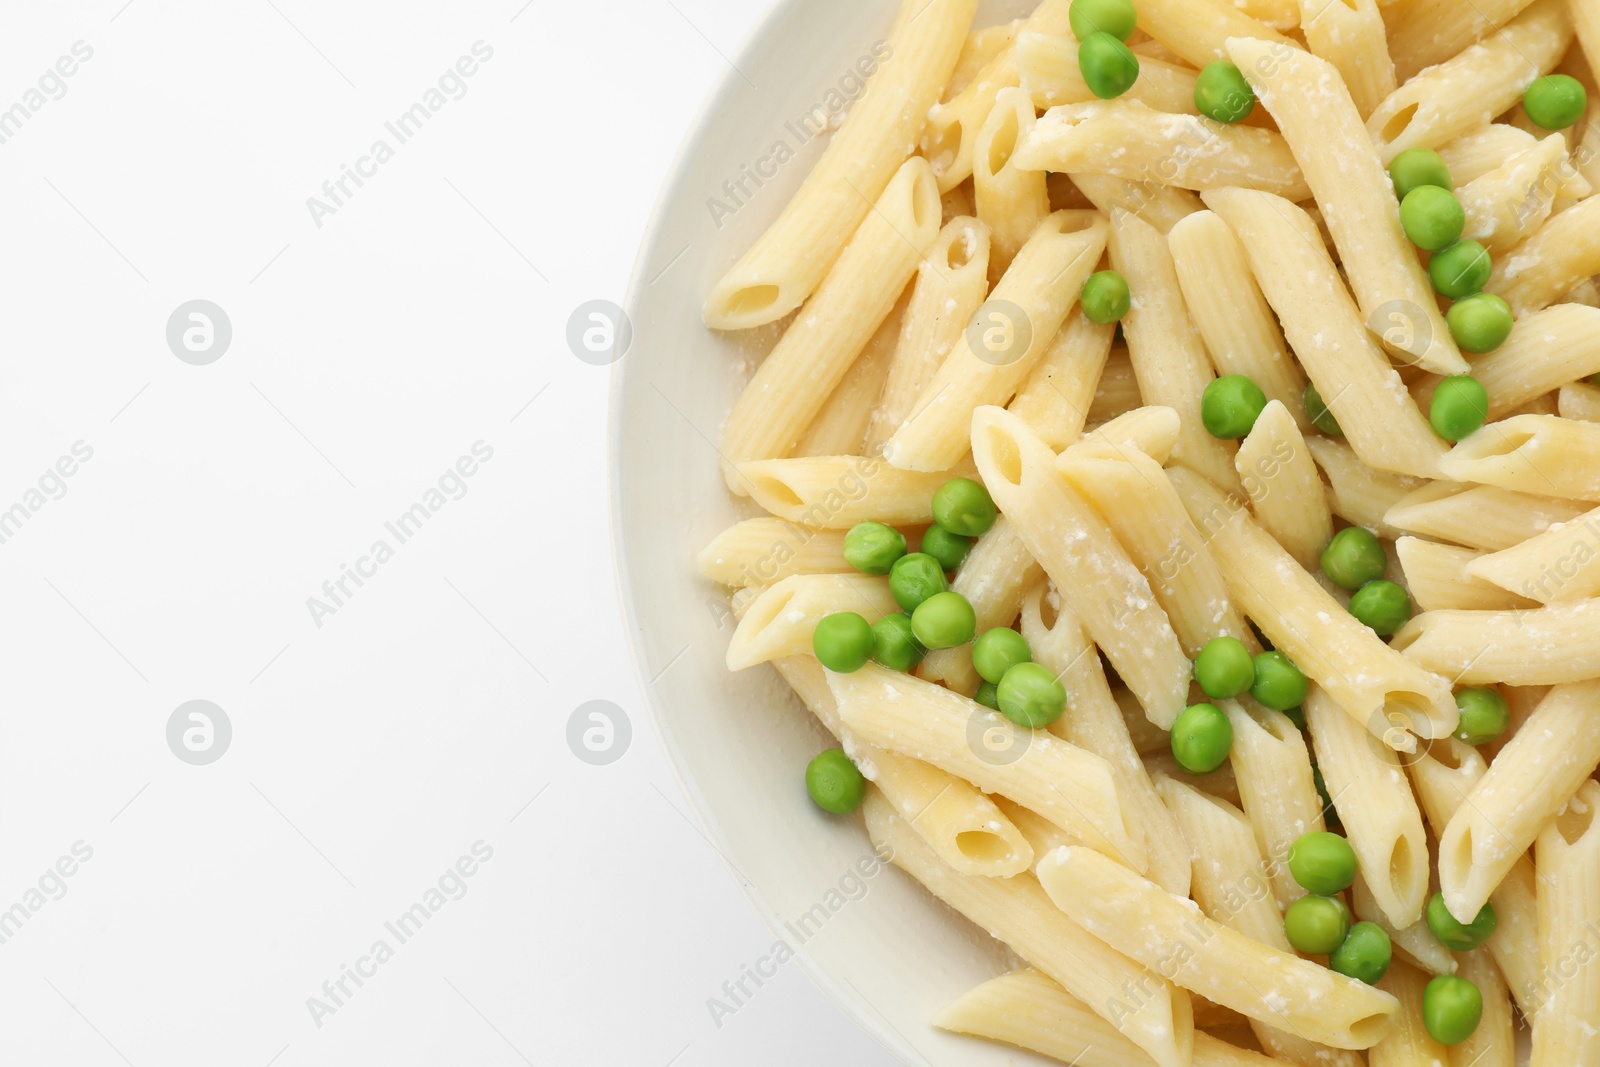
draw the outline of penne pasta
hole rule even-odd
[[[1240,37],[1261,39],[1281,48],[1298,48],[1292,40],[1246,14],[1227,0],[1142,0],[1137,6],[1138,27],[1196,68],[1202,68],[1214,60],[1227,59],[1226,43],[1229,38]]]
[[[1069,35],[1026,33],[1019,36],[1016,48],[1016,61],[1022,90],[1028,94],[1036,108],[1043,110],[1061,105],[1091,102],[1098,99],[1085,81],[1080,70],[1077,41]],[[1197,75],[1192,69],[1148,57],[1140,57],[1139,78],[1124,96],[1162,112],[1197,114],[1194,96]]]
[[[1394,957],[1405,961],[1431,974],[1454,974],[1457,968],[1455,957],[1438,939],[1423,919],[1403,928],[1397,928],[1384,912],[1359,870],[1350,889],[1350,908],[1355,920],[1375,923],[1391,938]]]
[[[1248,190],[1221,190],[1205,194],[1206,204],[1227,222],[1244,245],[1257,280],[1281,322],[1288,340],[1356,453],[1368,466],[1407,475],[1435,477],[1444,447],[1402,385],[1398,374],[1374,343],[1335,266],[1311,230],[1312,222],[1304,212],[1286,201]]]
[[[1146,841],[1149,877],[1170,892],[1187,896],[1190,889],[1190,866],[1181,832],[1156,792],[1132,742],[1126,722],[1109,689],[1100,662],[1077,617],[1041,582],[1024,601],[1020,629],[1036,661],[1053,672],[1064,687],[1073,713],[1058,720],[1049,728],[1056,736],[1102,757],[1111,765],[1130,804],[1130,817],[1139,823]]]
[[[1329,62],[1309,53],[1278,49],[1260,40],[1230,40],[1229,55],[1250,81],[1262,103],[1278,122],[1323,213],[1362,315],[1398,359],[1438,374],[1464,374],[1467,368],[1435,303],[1432,287],[1402,227],[1393,188],[1347,88]],[[1398,312],[1410,328],[1402,331],[1382,329],[1389,314]],[[1339,391],[1318,383],[1325,400]],[[1304,360],[1309,355],[1298,343],[1295,350]],[[1304,244],[1284,236],[1279,239],[1292,244]]]
[[[1361,119],[1365,120],[1397,87],[1396,63],[1391,59],[1385,23],[1377,0],[1345,0],[1337,3],[1326,0],[1300,0],[1300,20],[1309,51],[1332,64],[1347,87]]]
[[[1235,456],[1235,464],[1257,520],[1302,566],[1311,571],[1317,567],[1320,555],[1333,536],[1333,525],[1324,487],[1306,443],[1287,408],[1279,400],[1269,401]]]
[[[1594,1024],[1600,1019],[1600,958],[1590,951],[1575,951],[1575,944],[1585,945],[1597,935],[1600,921],[1600,826],[1596,825],[1597,806],[1600,802],[1600,783],[1591,779],[1583,783],[1564,811],[1552,817],[1539,833],[1535,850],[1540,958],[1543,970],[1551,979],[1551,991],[1534,1018],[1530,1067],[1591,1063],[1600,1055],[1600,1037]]]
[[[916,401],[954,347],[987,294],[991,236],[988,225],[963,214],[946,223],[920,265],[877,408],[872,413],[862,451],[868,455],[878,455],[884,442],[912,415]]]
[[[1600,697],[1600,679],[1556,686],[1500,752],[1452,818],[1439,843],[1438,869],[1441,891],[1449,911],[1461,922],[1470,922],[1523,853],[1533,844],[1544,824],[1562,808],[1600,763],[1600,732],[1588,728],[1596,699]]]
[[[1396,554],[1414,603],[1423,611],[1452,610],[1512,610],[1536,606],[1536,602],[1476,576],[1467,568],[1486,555],[1480,551],[1403,535],[1395,541]]]
[[[1215,377],[1203,343],[1188,316],[1167,242],[1152,226],[1125,212],[1113,212],[1109,244],[1110,260],[1139,298],[1122,322],[1139,391],[1147,403],[1171,407],[1182,420],[1174,459],[1228,489],[1238,487],[1232,460],[1232,446],[1208,434],[1199,415],[1204,389]]]
[[[871,622],[900,610],[889,591],[887,579],[856,574],[794,575],[758,593],[745,607],[726,654],[729,670],[739,670],[784,657],[812,654],[812,634],[821,618],[837,610],[855,611]]]
[[[1359,1049],[1372,1047],[1390,1031],[1397,1008],[1393,998],[1370,986],[1268,946],[1202,915],[1192,902],[1174,896],[1115,862],[1083,847],[1061,847],[1038,863],[1038,880],[1052,901],[1071,919],[1144,966],[1172,972],[1174,983],[1254,1019],[1336,1048]]]
[[[1464,486],[1441,481],[1417,488],[1396,501],[1385,515],[1386,524],[1410,533],[1438,538],[1485,551],[1496,551],[1514,546],[1549,529],[1552,525],[1574,519],[1589,509],[1582,503],[1487,486]]]
[[[735,402],[723,431],[721,447],[729,489],[742,495],[746,490],[735,469],[741,463],[787,455],[849,369],[851,363],[888,316],[912,275],[923,253],[937,238],[940,214],[935,185],[926,161],[912,158],[898,172],[808,304],[808,313],[795,319]]]
[[[1138,180],[1117,177],[1109,174],[1079,171],[1070,176],[1073,183],[1097,209],[1110,215],[1119,209],[1132,214],[1164,233],[1168,233],[1175,224],[1190,214],[1203,210],[1203,204],[1195,193],[1164,184],[1154,179]]]
[[[1390,509],[1424,484],[1420,479],[1373,469],[1362,462],[1347,444],[1325,437],[1313,436],[1306,439],[1307,448],[1329,482],[1328,501],[1332,513],[1352,524],[1366,527],[1381,537],[1393,540],[1401,534],[1401,530],[1387,522],[1385,517]]]
[[[1522,318],[1508,341],[1498,349],[1475,360],[1472,372],[1489,394],[1488,418],[1494,421],[1505,417],[1521,405],[1561,387],[1600,372],[1600,309],[1576,304],[1561,304]]]
[[[1532,80],[1553,70],[1572,41],[1573,29],[1563,0],[1538,0],[1498,32],[1404,81],[1370,116],[1366,125],[1385,165],[1401,152],[1413,147],[1436,148],[1484,126],[1515,106]]]
[[[926,762],[1031,809],[1066,831],[1077,842],[1103,849],[1138,870],[1147,869],[1147,851],[1141,827],[1130,818],[1121,784],[1105,759],[1051,735],[1019,727],[993,711],[930,683],[871,664],[852,674],[827,674],[843,725],[867,743]]]
[[[696,557],[697,568],[703,577],[730,587],[769,585],[795,574],[844,574],[853,570],[843,556],[844,532],[807,527],[774,518],[756,518],[738,523],[719,534]]]
[[[1051,213],[1044,174],[1016,166],[1015,155],[1020,144],[1026,141],[1037,121],[1032,101],[1022,89],[1010,86],[997,95],[995,105],[979,131],[974,146],[973,179],[978,218],[988,226],[994,238],[988,271],[992,283],[999,280],[1040,222]]]
[[[1058,468],[1076,492],[1094,506],[1147,581],[1186,654],[1192,659],[1210,639],[1220,635],[1232,636],[1254,646],[1255,640],[1230,602],[1224,578],[1158,461],[1133,450],[1110,456],[1075,455],[1071,449],[1058,460]]]
[[[1512,592],[1528,607],[1532,603],[1566,603],[1600,596],[1600,566],[1594,563],[1600,553],[1600,509],[1595,509],[1571,521],[1557,525],[1513,547],[1474,559],[1466,568],[1467,576]]]
[[[1094,323],[1079,309],[1072,312],[1007,409],[1021,418],[1054,450],[1060,450],[1077,441],[1084,429],[1110,352],[1115,327]]]
[[[931,496],[948,478],[970,472],[970,465],[939,473],[923,473],[896,468],[873,456],[828,456],[746,462],[736,472],[753,500],[772,514],[787,520],[829,529],[846,529],[867,518],[897,526],[925,524],[932,520]]]
[[[1354,721],[1403,752],[1413,750],[1416,742],[1405,731],[1427,738],[1447,736],[1455,730],[1459,716],[1446,681],[1397,654],[1368,628],[1358,622],[1251,519],[1242,506],[1192,474],[1175,468],[1169,474],[1195,525],[1210,538],[1209,545],[1227,580],[1230,596],[1244,614]],[[1405,725],[1401,731],[1390,730],[1395,721]]]
[[[1520,415],[1489,424],[1463,440],[1440,460],[1440,471],[1446,478],[1494,486],[1504,489],[1578,500],[1600,500],[1600,470],[1588,461],[1600,448],[1600,425],[1545,415]]]
[[[1002,50],[965,85],[960,92],[926,112],[926,124],[920,144],[921,153],[930,163],[941,191],[949,191],[972,176],[976,136],[991,111],[1000,90],[1019,85],[1016,48]],[[1018,28],[1018,35],[1025,33],[1065,34],[1069,32],[1070,0],[1044,0]]]
[[[907,305],[911,292],[909,287],[852,364],[794,448],[793,455],[802,457],[861,454],[872,417],[877,409],[894,359]]]
[[[1584,599],[1521,611],[1429,611],[1416,616],[1394,635],[1391,644],[1413,661],[1464,684],[1499,682],[1514,685],[1548,685],[1600,676],[1600,632],[1595,628],[1600,616],[1600,600]]]
[[[1244,250],[1228,225],[1209,209],[1185,216],[1169,229],[1168,244],[1187,309],[1219,373],[1245,375],[1255,382],[1269,399],[1281,402],[1304,432],[1312,427],[1302,404],[1307,379],[1289,352],[1273,312],[1251,273]]]
[[[828,144],[823,155],[780,216],[714,287],[703,310],[706,325],[716,330],[745,329],[775,322],[796,309],[821,286],[852,243],[860,240],[859,226],[875,231],[872,214],[889,214],[884,202],[872,207],[893,185],[955,65],[976,12],[977,0],[905,0],[885,44],[875,53],[867,89]],[[904,232],[914,234],[917,226],[907,225]]]
[[[1369,1067],[1420,1067],[1434,1064],[1445,1065],[1449,1058],[1447,1048],[1432,1037],[1424,1023],[1422,1001],[1427,975],[1403,962],[1394,962],[1378,984],[1378,989],[1391,995],[1399,1004],[1392,1027],[1384,1038],[1373,1046],[1368,1056]]]
[[[1447,0],[1419,0],[1402,8],[1391,28],[1394,44],[1392,51],[1397,74],[1402,79],[1410,79],[1425,68],[1444,62],[1478,42],[1493,36],[1493,32],[1529,7],[1530,0],[1474,0],[1470,3],[1452,3]]]
[[[1168,729],[1186,703],[1191,666],[1165,614],[1157,606],[1153,590],[1101,518],[1057,469],[1055,455],[1017,417],[995,408],[981,408],[973,418],[972,447],[981,473],[996,503],[1012,520],[1021,539],[1126,684],[1139,698],[1152,722]]]
[[[1505,299],[1517,316],[1525,316],[1549,306],[1581,281],[1600,272],[1600,196],[1591,195],[1573,207],[1555,214],[1523,241],[1498,258],[1486,290]]]
[[[1105,944],[1056,909],[1033,876],[1025,874],[1006,879],[977,878],[959,874],[943,864],[879,795],[869,790],[865,806],[867,828],[876,848],[940,899],[1033,964],[1092,1009],[1107,1024],[1161,1067],[1190,1067],[1195,1041],[1192,1006],[1186,993]],[[1141,993],[1131,1005],[1127,988],[1137,988]]]
[[[1495,170],[1538,143],[1538,138],[1526,131],[1506,123],[1492,123],[1462,135],[1437,149],[1449,170],[1456,189],[1467,186],[1474,180]]]
[[[884,445],[884,457],[893,466],[907,470],[936,471],[953,466],[969,452],[969,431],[974,410],[987,404],[1005,404],[1012,399],[1061,327],[1106,244],[1106,224],[1092,212],[1059,212],[1042,221],[915,404],[913,414]]]
[[[1028,841],[991,799],[966,782],[928,764],[862,743],[844,726],[820,665],[808,655],[773,660],[773,665],[822,724],[843,743],[845,750],[895,809],[940,858],[958,872],[970,876],[1008,877],[1030,869],[1035,859]]]
[[[971,31],[962,47],[954,69],[945,87],[942,99],[947,102],[969,85],[988,64],[1015,45],[1023,20],[1017,19],[1012,21]]]
[[[1380,743],[1319,688],[1308,697],[1304,709],[1317,760],[1336,810],[1377,904],[1395,929],[1408,928],[1421,919],[1429,885],[1429,852],[1421,814],[1393,745]],[[1391,730],[1404,731],[1406,722],[1391,723]]]
[[[1537,879],[1532,863],[1524,856],[1516,861],[1490,897],[1498,917],[1498,929],[1486,946],[1497,964],[1524,1018],[1532,1021],[1548,995],[1548,978],[1543,972],[1541,961],[1536,887]]]
[[[1118,100],[1059,105],[1045,113],[1018,147],[1012,162],[1022,169],[1074,173],[1091,172],[1196,190],[1236,186],[1258,189],[1297,200],[1311,193],[1284,139],[1267,129],[1219,123],[1203,117],[1158,111],[1136,100]]]
[[[1482,1014],[1477,1028],[1467,1039],[1450,1048],[1450,1067],[1516,1067],[1515,1022],[1510,995],[1506,983],[1489,949],[1481,947],[1462,954],[1459,973],[1478,988],[1483,1004]]]
[[[1243,808],[1254,831],[1259,850],[1266,858],[1277,905],[1283,910],[1305,894],[1286,867],[1289,849],[1301,835],[1324,829],[1323,805],[1315,785],[1309,751],[1301,733],[1288,718],[1243,696],[1220,704],[1234,730],[1230,757]]]
[[[1456,189],[1456,194],[1465,211],[1466,223],[1462,236],[1483,243],[1492,253],[1501,254],[1537,230],[1550,216],[1558,199],[1565,197],[1586,198],[1593,190],[1570,164],[1565,137],[1554,132],[1499,167]],[[1588,277],[1580,273],[1577,280]]]
[[[934,1025],[952,1032],[987,1038],[1041,1054],[1078,1067],[1149,1067],[1157,1062],[1123,1033],[1041,971],[1028,970],[1002,975],[969,991],[935,1016]],[[1192,1067],[1268,1067],[1276,1061],[1198,1030],[1193,1032]]]

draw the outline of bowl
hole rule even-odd
[[[831,999],[905,1063],[977,1067],[1053,1062],[1009,1048],[937,1031],[929,1019],[960,993],[1015,966],[1002,946],[933,899],[901,872],[877,864],[859,817],[828,817],[808,802],[803,783],[804,765],[830,740],[768,666],[730,674],[723,659],[734,626],[725,591],[698,576],[693,557],[719,530],[756,512],[724,487],[716,447],[723,421],[755,358],[778,337],[775,327],[740,336],[714,334],[702,324],[701,307],[715,281],[773,220],[821,153],[821,139],[804,140],[799,119],[835,89],[847,93],[852,66],[886,35],[896,8],[895,0],[782,0],[732,60],[730,70],[693,125],[665,184],[643,243],[629,293],[632,345],[613,368],[610,450],[612,526],[626,628],[641,682],[670,760],[709,837],[773,933],[774,949],[757,969],[802,968]],[[1022,4],[991,2],[980,6],[980,26],[1025,14]],[[795,158],[775,165],[781,141]]]

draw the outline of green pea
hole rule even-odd
[[[1285,932],[1290,943],[1297,951],[1313,955],[1329,955],[1342,945],[1350,929],[1350,914],[1348,908],[1339,897],[1312,894],[1305,896],[1291,904],[1285,914]]]
[[[1453,338],[1462,350],[1473,353],[1486,353],[1499,347],[1511,335],[1515,320],[1510,306],[1500,296],[1482,292],[1455,301],[1446,313],[1446,320]]]
[[[1341,892],[1353,883],[1358,867],[1357,858],[1349,842],[1343,837],[1323,830],[1302,834],[1290,847],[1287,857],[1288,867],[1296,882],[1311,893],[1329,895]]]
[[[1359,526],[1351,526],[1339,531],[1324,550],[1320,560],[1323,573],[1335,584],[1347,590],[1355,590],[1385,573],[1387,561],[1382,545],[1371,531]]]
[[[1282,713],[1286,716],[1297,729],[1303,732],[1306,730],[1306,722],[1303,709],[1302,707],[1291,707],[1293,708],[1283,709]]]
[[[1342,825],[1336,808],[1328,791],[1324,777],[1319,767],[1313,764],[1313,775],[1314,785],[1323,805],[1322,815],[1326,825],[1337,828]]]
[[[1080,303],[1086,316],[1096,323],[1104,325],[1120,321],[1131,309],[1131,293],[1127,282],[1121,274],[1113,270],[1106,270],[1091,274],[1080,291]]]
[[[1329,955],[1329,968],[1336,972],[1374,986],[1386,974],[1392,958],[1392,945],[1388,934],[1375,923],[1363,920],[1352,925],[1343,943]]]
[[[1429,263],[1428,271],[1435,290],[1442,295],[1454,299],[1464,298],[1482,290],[1492,274],[1492,260],[1486,248],[1476,241],[1464,240],[1435,253]]]
[[[891,670],[910,672],[925,656],[926,650],[915,638],[910,615],[895,614],[883,617],[872,628],[874,643],[873,659]]]
[[[838,673],[849,673],[859,670],[871,658],[875,646],[874,631],[865,618],[855,612],[841,612],[823,616],[814,630],[812,643],[815,656],[824,667]]]
[[[928,649],[940,649],[957,647],[972,640],[976,625],[975,611],[969,601],[961,594],[947,591],[934,594],[925,600],[911,613],[912,631],[918,642]]]
[[[845,537],[843,552],[846,562],[860,572],[873,575],[889,574],[892,564],[907,553],[907,542],[903,535],[891,527],[875,521],[864,521],[853,526]]]
[[[841,749],[835,748],[822,751],[808,763],[805,773],[806,788],[813,802],[825,811],[836,814],[848,814],[855,811],[861,804],[865,793],[865,780],[860,771]]]
[[[1278,651],[1267,651],[1254,657],[1254,682],[1251,687],[1251,695],[1259,703],[1278,711],[1288,711],[1302,704],[1308,692],[1308,679],[1286,655]]]
[[[982,678],[997,685],[1012,666],[1031,660],[1031,650],[1026,640],[1015,630],[1004,627],[995,627],[984,632],[974,643],[972,654],[974,667]]]
[[[1308,384],[1304,394],[1304,406],[1308,417],[1316,429],[1331,436],[1343,436],[1343,432],[1331,410],[1323,400],[1314,384]]]
[[[910,553],[895,561],[889,573],[889,586],[891,594],[903,611],[911,612],[928,598],[947,589],[948,585],[942,565],[931,555],[924,553]]]
[[[1066,695],[1064,687],[1051,671],[1036,662],[1017,663],[1008,670],[997,687],[997,700],[1001,713],[1008,719],[1022,726],[1038,728],[1047,726],[1061,717],[1066,708]]]
[[[1470,951],[1483,945],[1495,931],[1498,925],[1497,913],[1491,903],[1485,903],[1471,924],[1464,924],[1455,919],[1446,906],[1442,893],[1434,893],[1429,899],[1425,913],[1428,926],[1439,942],[1453,951],[1463,952]]]
[[[1437,434],[1448,441],[1459,441],[1480,429],[1487,419],[1488,401],[1487,391],[1479,381],[1469,375],[1457,375],[1442,379],[1437,385],[1430,403],[1429,416],[1430,423]]]
[[[1455,699],[1460,715],[1459,724],[1454,736],[1466,744],[1476,746],[1492,741],[1503,734],[1510,724],[1510,713],[1507,703],[1497,690],[1485,687],[1463,689],[1456,692]]]
[[[1534,80],[1525,92],[1523,104],[1527,115],[1536,125],[1548,130],[1561,130],[1572,126],[1582,118],[1587,106],[1586,92],[1583,84],[1569,75],[1553,74]]]
[[[1411,599],[1403,587],[1391,581],[1377,580],[1366,584],[1352,596],[1349,611],[1356,619],[1371,628],[1380,636],[1389,637],[1409,620],[1413,612]]]
[[[1130,0],[1073,0],[1069,9],[1069,23],[1073,36],[1081,41],[1098,32],[1105,32],[1122,41],[1127,41],[1136,27],[1136,11]]]
[[[1431,149],[1418,147],[1406,150],[1395,157],[1389,167],[1389,172],[1397,197],[1403,201],[1410,192],[1422,186],[1433,186],[1448,190],[1454,189],[1447,164],[1439,153]]]
[[[1199,113],[1219,122],[1230,124],[1239,122],[1249,116],[1256,104],[1256,98],[1252,88],[1237,66],[1227,60],[1218,60],[1210,63],[1202,69],[1197,78],[1194,99]]]
[[[980,536],[992,528],[998,517],[998,511],[992,497],[981,483],[967,478],[953,478],[943,484],[933,497],[932,512],[937,525],[950,533],[970,537]]]
[[[978,703],[986,707],[996,710],[1000,710],[997,684],[985,681],[979,685],[973,699]]]
[[[1078,55],[1080,71],[1088,88],[1100,99],[1113,99],[1128,91],[1137,80],[1140,68],[1138,59],[1124,43],[1110,33],[1096,32],[1080,39]]]
[[[1249,690],[1255,678],[1253,661],[1247,647],[1236,638],[1225,636],[1209,640],[1196,658],[1193,675],[1207,696],[1217,699],[1228,699]]]
[[[936,524],[929,527],[923,534],[919,551],[934,557],[948,573],[958,569],[973,546],[975,538],[954,534]]]
[[[1207,774],[1219,768],[1227,759],[1233,737],[1232,727],[1225,713],[1211,703],[1189,705],[1176,719],[1170,736],[1171,750],[1175,759],[1186,770],[1195,774]]]
[[[1457,242],[1465,225],[1465,210],[1452,192],[1432,185],[1423,185],[1409,192],[1402,202],[1400,210],[1402,225],[1407,235],[1418,247],[1430,251],[1439,251]]]
[[[1481,1020],[1483,1006],[1481,993],[1475,984],[1466,979],[1450,975],[1440,975],[1431,979],[1425,987],[1422,1000],[1422,1012],[1425,1028],[1433,1039],[1445,1045],[1457,1045],[1472,1035]]]
[[[1243,438],[1249,433],[1267,403],[1266,395],[1251,379],[1243,375],[1226,375],[1209,382],[1202,394],[1201,419],[1205,428],[1214,437],[1226,440]]]

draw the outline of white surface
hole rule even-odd
[[[0,18],[0,109],[81,39],[95,54],[0,150],[4,329],[0,379],[0,508],[9,507],[79,439],[95,454],[0,550],[6,678],[0,782],[0,910],[81,839],[94,854],[0,951],[0,1062],[73,1065],[570,1064],[892,1063],[791,966],[718,1029],[705,1002],[772,943],[718,857],[688,820],[622,648],[604,508],[606,370],[579,363],[563,341],[571,309],[595,297],[620,301],[647,214],[688,121],[764,5],[744,0],[628,0],[616,5],[265,0],[96,0],[8,6]],[[480,38],[495,58],[319,230],[304,205]],[[494,459],[319,630],[305,604],[480,439]],[[306,1004],[480,838],[495,857],[319,1029]],[[567,715],[595,698],[616,701],[633,718],[633,748],[608,768],[580,764],[564,743]],[[233,322],[232,349],[209,367],[180,363],[163,338],[168,314],[195,297],[221,304]],[[233,721],[232,747],[209,767],[180,763],[163,736],[173,708],[191,698],[216,701]]]

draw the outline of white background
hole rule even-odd
[[[662,755],[623,647],[607,532],[604,436],[608,371],[581,363],[565,345],[567,316],[592,298],[620,301],[655,193],[696,110],[766,5],[748,0],[628,0],[612,5],[273,0],[90,0],[7,6],[0,18],[0,110],[12,106],[79,40],[94,54],[1,149],[0,511],[18,502],[80,440],[94,455],[0,547],[5,693],[0,752],[0,911],[20,901],[77,841],[94,853],[0,948],[0,1063],[80,1065],[599,1064],[891,1063],[790,966],[719,1029],[705,1001],[772,943],[690,816]],[[306,1006],[404,912],[480,840],[494,857],[319,1028]],[[591,699],[612,700],[632,717],[633,745],[618,763],[586,766],[566,746],[567,717]],[[232,346],[207,367],[180,362],[166,344],[167,317],[197,297],[221,305],[233,324]],[[217,763],[192,767],[167,748],[167,718],[191,699],[214,700],[231,720],[233,741]],[[384,130],[481,39],[494,55],[407,145]],[[480,440],[494,454],[406,545],[384,530]],[[382,136],[396,155],[318,227],[305,204]],[[318,627],[306,603],[382,537],[396,554]]]

